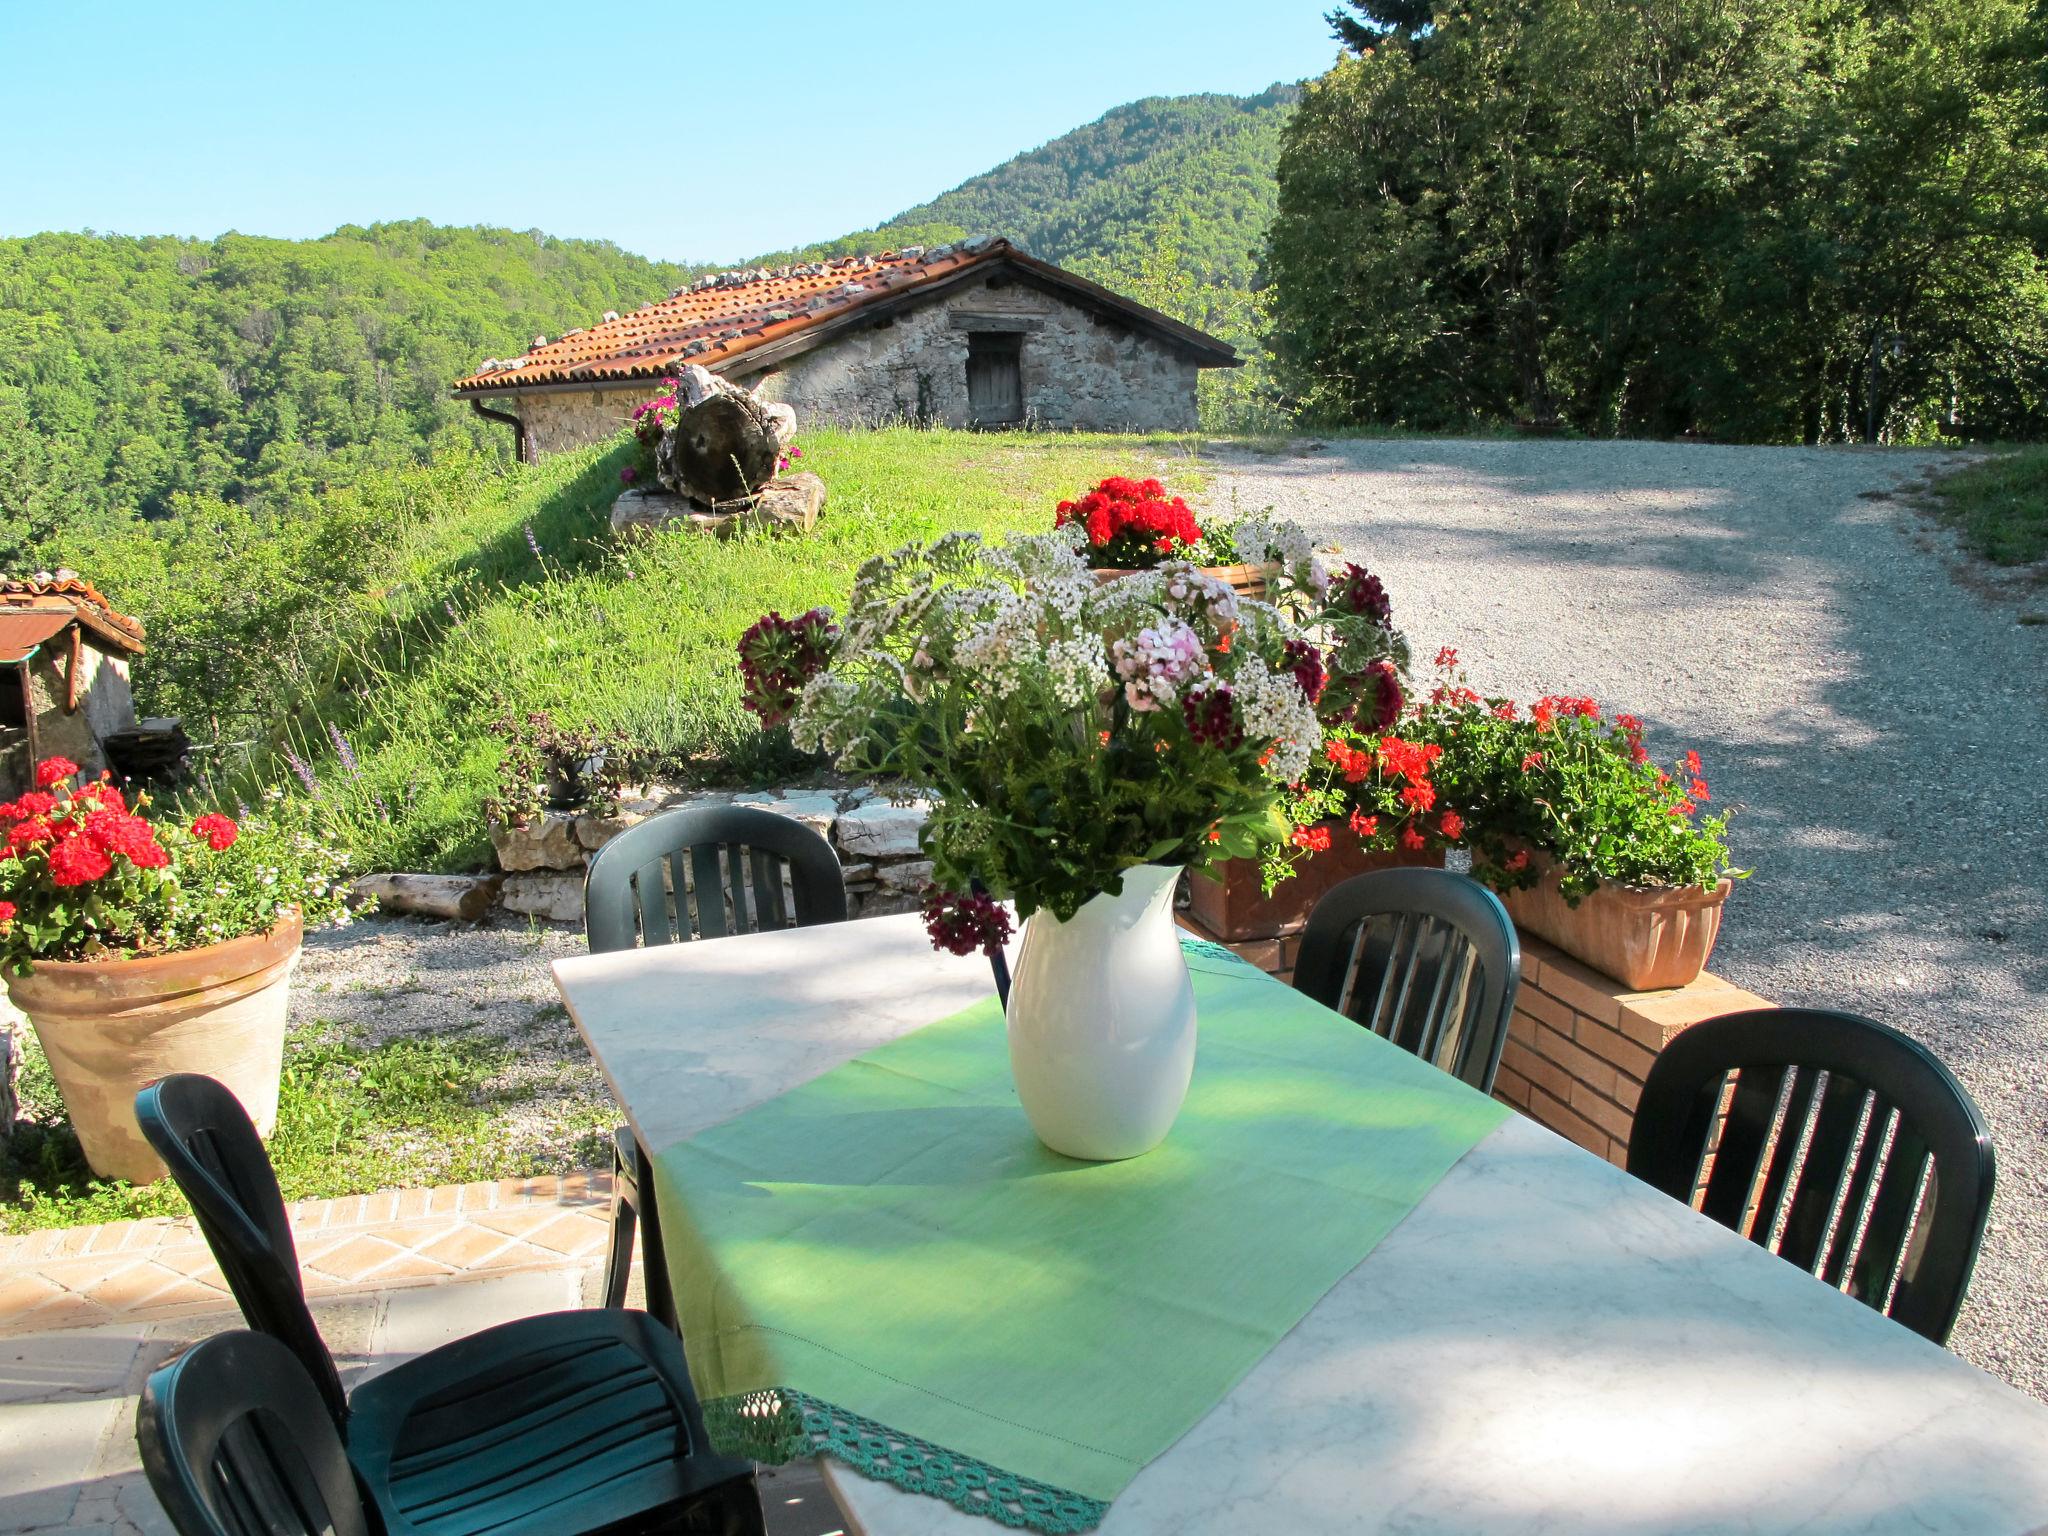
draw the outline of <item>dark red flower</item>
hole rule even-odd
[[[1329,594],[1331,601],[1355,614],[1368,618],[1382,628],[1389,627],[1391,619],[1391,604],[1381,581],[1364,567],[1350,562],[1332,583]]]
[[[1236,716],[1233,691],[1226,685],[1216,684],[1207,688],[1188,692],[1182,699],[1184,721],[1191,737],[1198,744],[1213,746],[1226,751],[1236,748],[1244,739],[1243,729]]]
[[[1284,647],[1283,670],[1291,672],[1310,705],[1314,705],[1321,697],[1326,687],[1327,675],[1320,650],[1306,641],[1288,640]]]
[[[1010,915],[1001,905],[987,896],[947,891],[935,886],[928,888],[922,907],[923,919],[935,947],[963,957],[978,949],[989,956],[998,953],[1012,933]]]

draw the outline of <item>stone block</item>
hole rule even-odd
[[[865,859],[883,860],[909,857],[921,852],[918,837],[930,810],[926,801],[918,800],[901,805],[880,801],[868,803],[839,815],[835,835],[840,847],[846,854]]]
[[[880,887],[886,890],[921,893],[930,880],[935,866],[928,860],[908,860],[900,862],[880,864],[876,870],[876,878]]]
[[[845,864],[842,868],[842,879],[849,888],[866,883],[873,883],[876,877],[877,867],[874,863],[864,861]]]
[[[878,888],[861,897],[857,915],[862,918],[876,917],[916,911],[921,907],[921,898],[914,892],[889,890]]]
[[[779,796],[750,794],[736,798],[732,804],[761,809],[799,822],[829,839],[839,815],[837,794],[824,791],[790,791]]]
[[[644,817],[673,804],[690,793],[676,786],[651,782],[627,788],[620,793],[620,813]]]
[[[580,868],[584,861],[584,847],[578,842],[575,816],[549,811],[522,826],[490,825],[489,833],[500,867],[510,872],[541,870],[566,870]]]
[[[578,816],[574,822],[574,837],[582,849],[593,852],[624,831],[646,818],[643,813],[625,811],[622,806],[621,812],[612,816]]]
[[[583,916],[583,878],[579,875],[549,872],[515,874],[508,876],[501,890],[500,901],[507,910],[559,923],[581,923]]]

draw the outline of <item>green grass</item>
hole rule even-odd
[[[318,1028],[289,1036],[277,1124],[268,1148],[287,1201],[569,1170],[598,1162],[615,1116],[601,1092],[578,1092],[594,1074],[586,1062],[549,1061],[539,1071],[517,1043],[476,1032],[369,1044],[350,1040],[333,1028]],[[168,1178],[142,1187],[98,1179],[86,1165],[34,1036],[24,1032],[23,1104],[27,1119],[0,1148],[0,1232],[185,1214],[188,1205]]]
[[[673,778],[734,784],[799,777],[817,765],[776,756],[740,703],[733,641],[761,613],[843,604],[857,566],[879,551],[962,527],[995,535],[1050,527],[1054,503],[1110,473],[1156,469],[1181,490],[1199,489],[1192,438],[969,433],[907,429],[804,434],[805,462],[830,488],[824,518],[809,539],[762,533],[722,540],[676,531],[614,544],[605,519],[630,449],[622,442],[558,457],[510,476],[481,478],[416,518],[389,557],[386,574],[336,626],[333,660],[317,669],[286,732],[318,772],[340,836],[365,869],[478,868],[489,858],[480,811],[502,749],[488,722],[503,711],[550,710],[560,723],[622,732]],[[343,731],[360,766],[346,772],[328,738],[329,724]]]
[[[1970,466],[1935,483],[1942,518],[1956,527],[1968,549],[1998,565],[2013,566],[2048,560],[2048,447],[2034,445]]]

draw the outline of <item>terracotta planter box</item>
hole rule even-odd
[[[219,1079],[234,1092],[264,1135],[272,1129],[276,1115],[290,976],[300,954],[303,926],[296,915],[270,931],[170,955],[103,962],[38,962],[28,976],[7,979],[11,1001],[28,1017],[43,1047],[84,1152],[95,1173],[143,1185],[165,1174],[164,1166],[143,1138],[134,1115],[134,1097],[145,1086],[175,1072],[199,1072]]]
[[[1572,908],[1560,893],[1554,874],[1546,861],[1537,885],[1501,898],[1518,929],[1541,938],[1634,991],[1662,990],[1686,986],[1701,976],[1718,936],[1723,908],[1734,882],[1724,877],[1714,889],[1602,885]]]
[[[1373,853],[1364,850],[1341,822],[1328,823],[1338,834],[1329,850],[1314,855],[1298,865],[1294,877],[1277,886],[1270,898],[1263,893],[1260,866],[1256,860],[1227,860],[1215,868],[1219,881],[1197,871],[1189,874],[1187,911],[1211,935],[1226,942],[1276,937],[1300,931],[1313,907],[1329,889],[1351,876],[1375,870],[1408,866],[1443,867],[1443,851]]]
[[[1226,582],[1242,595],[1255,599],[1264,599],[1268,579],[1274,567],[1239,563],[1230,565],[1200,567],[1204,574]],[[1119,568],[1096,568],[1094,572],[1099,585],[1137,572],[1131,569]]]

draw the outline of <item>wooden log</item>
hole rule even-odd
[[[353,882],[352,891],[357,897],[374,898],[382,908],[390,911],[465,921],[479,921],[496,901],[499,877],[413,873],[386,873],[364,876]]]
[[[18,1085],[21,1067],[21,1048],[14,1031],[5,1020],[0,1020],[0,1143],[4,1143],[12,1135],[19,1113]]]
[[[656,453],[657,474],[664,487],[686,498],[710,505],[744,498],[766,485],[774,476],[783,443],[781,429],[794,430],[793,411],[784,422],[768,406],[746,391],[694,364],[679,373],[679,415],[664,434]]]

